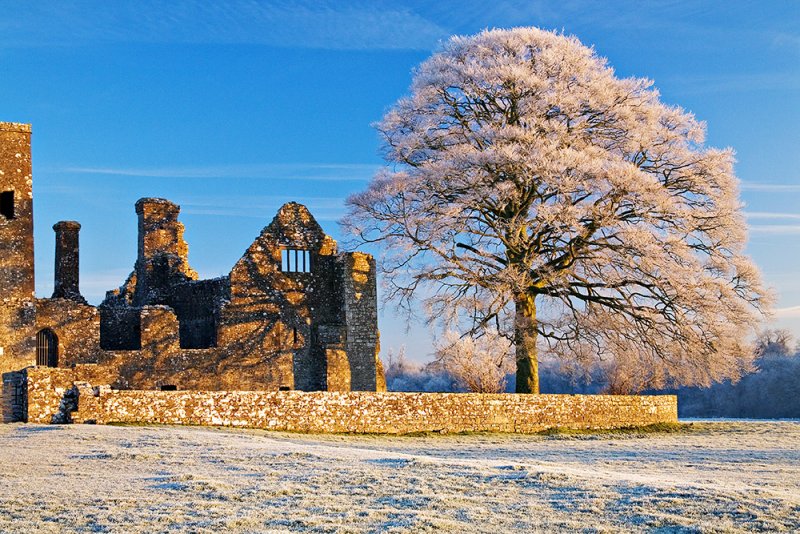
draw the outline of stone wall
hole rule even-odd
[[[2,374],[2,380],[0,394],[0,421],[7,423],[21,421],[25,420],[27,408],[25,403],[27,395],[25,389],[26,387],[25,374],[21,372],[10,372]]]
[[[92,364],[78,365],[72,368],[30,367],[19,372],[24,376],[26,396],[25,402],[27,408],[26,421],[32,423],[45,423],[70,422],[68,407],[64,405],[71,402],[77,403],[77,399],[71,394],[76,392],[74,388],[76,383],[108,383],[110,376],[108,368]]]
[[[374,258],[367,254],[355,252],[342,255],[345,323],[347,327],[346,349],[350,364],[352,391],[378,391],[376,365],[378,357],[377,300],[376,266]]]
[[[69,367],[77,363],[97,363],[100,353],[100,318],[97,308],[71,299],[56,298],[36,300],[36,330],[49,329],[56,334],[58,342],[58,367]]]
[[[39,367],[33,367],[22,371],[26,375],[27,393],[26,403],[28,411],[26,421],[32,423],[55,423],[62,411],[61,404],[67,393],[74,386],[74,373],[72,369],[66,369]]]
[[[673,396],[541,395],[446,393],[414,393],[262,391],[175,391],[113,390],[107,386],[92,386],[100,382],[74,378],[88,378],[94,369],[88,366],[68,376],[70,370],[37,368],[28,369],[28,422],[49,422],[63,418],[76,422],[181,424],[247,427],[287,431],[337,433],[383,433],[398,434],[418,432],[506,432],[531,433],[554,427],[585,429],[601,429],[677,422],[677,398]],[[76,410],[65,415],[64,408]]]

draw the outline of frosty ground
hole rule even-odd
[[[191,427],[153,427],[0,425],[0,532],[130,531],[308,531],[313,532],[412,531],[501,532],[516,530],[709,532],[747,530],[800,530],[800,422],[694,422],[687,431],[664,434],[553,436],[484,435],[405,437],[308,435]]]

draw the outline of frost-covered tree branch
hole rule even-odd
[[[436,347],[436,364],[453,378],[458,386],[467,391],[479,393],[501,393],[505,391],[507,375],[513,371],[513,360],[509,341],[493,329],[487,329],[480,337],[462,336],[452,331],[447,331]]]
[[[743,252],[746,236],[731,151],[704,147],[704,125],[682,109],[664,105],[648,79],[618,79],[605,61],[574,38],[530,28],[486,31],[473,37],[455,37],[417,69],[409,96],[398,101],[378,125],[389,166],[375,177],[367,190],[350,198],[345,225],[359,242],[383,244],[382,268],[389,287],[388,297],[407,307],[420,296],[433,316],[477,335],[488,327],[499,327],[515,343],[518,392],[538,392],[538,350],[545,349],[565,358],[588,362],[612,357],[629,362],[652,385],[702,384],[737,375],[751,363],[752,351],[745,340],[770,304],[757,270]]]

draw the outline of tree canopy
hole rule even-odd
[[[471,37],[454,37],[416,70],[409,96],[400,99],[378,124],[388,166],[376,175],[366,190],[351,197],[344,223],[360,243],[382,244],[380,263],[388,286],[387,296],[405,307],[418,298],[425,302],[431,317],[460,326],[465,335],[478,336],[488,328],[505,333],[515,344],[518,392],[538,392],[537,361],[541,350],[584,365],[612,359],[641,376],[652,386],[702,384],[738,375],[752,362],[753,352],[746,339],[770,304],[756,268],[743,253],[746,237],[732,150],[705,147],[705,125],[680,108],[663,104],[649,79],[617,78],[604,59],[572,37],[533,28],[486,31]]]

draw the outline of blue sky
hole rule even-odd
[[[141,0],[128,2],[0,0],[0,120],[33,123],[37,295],[49,296],[52,290],[53,223],[70,218],[82,222],[81,281],[84,296],[99,303],[105,291],[121,284],[134,264],[136,248],[134,201],[143,196],[163,196],[181,204],[192,264],[204,278],[226,274],[282,203],[293,199],[306,204],[334,237],[341,237],[335,221],[344,213],[344,197],[363,188],[381,163],[377,134],[370,126],[409,86],[412,69],[450,35],[475,33],[485,28],[531,25],[572,33],[606,57],[621,76],[651,77],[667,103],[680,105],[708,123],[708,144],[735,148],[750,231],[748,250],[778,295],[777,324],[800,334],[800,69],[800,1],[737,2],[616,2],[535,1],[344,2]],[[418,325],[408,335],[389,304],[380,319],[383,349],[406,347],[411,358],[425,360],[431,340]]]

